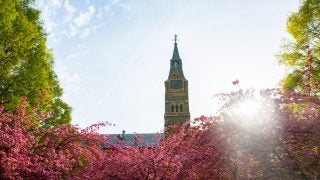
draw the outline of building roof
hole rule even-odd
[[[108,148],[108,144],[111,145],[116,145],[133,146],[146,147],[150,146],[151,147],[155,147],[159,145],[162,139],[164,139],[164,134],[162,133],[148,133],[136,134],[138,133],[132,134],[126,134],[122,133],[124,134],[112,134],[106,135],[106,144],[101,144],[101,147],[104,148]]]

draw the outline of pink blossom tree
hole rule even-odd
[[[320,99],[308,95],[296,93],[283,93],[276,89],[266,90],[256,93],[252,90],[240,90],[229,94],[223,94],[219,96],[223,101],[223,105],[219,115],[214,117],[201,117],[191,122],[191,126],[187,123],[175,133],[162,140],[158,146],[151,144],[145,147],[139,146],[126,146],[122,144],[112,144],[105,141],[105,137],[96,133],[97,129],[106,123],[97,124],[83,130],[71,125],[66,125],[44,128],[40,125],[46,120],[48,114],[40,112],[36,107],[27,111],[27,101],[24,97],[20,106],[14,114],[7,112],[1,106],[0,111],[0,179],[53,179],[62,178],[85,179],[237,179],[315,179],[319,178],[320,162],[319,148],[320,144]],[[109,148],[104,150],[100,147],[101,143],[107,143]],[[254,112],[248,111],[247,107],[256,108]]]
[[[0,179],[51,179],[71,177],[84,167],[90,165],[96,160],[102,157],[102,151],[99,145],[102,137],[95,133],[95,129],[102,124],[99,124],[83,130],[71,125],[64,125],[47,128],[42,128],[41,123],[46,120],[48,115],[40,112],[35,108],[29,111],[27,109],[27,101],[24,97],[20,106],[17,110],[15,114],[4,112],[3,107],[0,107]]]
[[[221,136],[216,125],[218,121],[214,118],[199,117],[196,121],[198,125],[196,126],[192,126],[186,131],[187,122],[178,133],[171,135],[162,141],[159,146],[149,146],[145,147],[133,146],[126,147],[122,146],[115,146],[107,152],[105,158],[97,162],[83,171],[82,177],[93,179],[199,179],[203,178],[207,179],[217,178],[223,175],[223,162],[221,158],[224,153],[224,142],[225,137]]]
[[[227,141],[226,162],[227,172],[229,177],[235,179],[261,178],[288,179],[302,179],[319,178],[320,158],[319,152],[320,144],[320,111],[320,101],[315,97],[310,97],[309,94],[289,93],[283,93],[276,89],[266,90],[256,93],[252,90],[245,91],[241,90],[228,94],[219,94],[220,99],[224,101],[222,108],[221,115],[223,120],[220,124],[224,133],[233,132]],[[245,112],[246,108],[251,108],[256,109],[254,113],[249,114]]]

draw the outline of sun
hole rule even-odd
[[[260,103],[258,101],[254,100],[245,100],[241,102],[238,103],[240,104],[237,104],[236,110],[237,114],[245,116],[251,116],[255,115],[259,113],[260,105]]]

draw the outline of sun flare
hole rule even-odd
[[[236,111],[239,115],[252,116],[258,113],[259,111],[260,103],[258,101],[252,100],[246,100],[244,101],[239,103],[236,109]]]

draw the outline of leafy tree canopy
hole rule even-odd
[[[309,83],[312,85],[318,87],[320,80],[320,12],[320,0],[304,0],[301,5],[298,11],[291,14],[287,21],[287,30],[292,37],[293,38],[282,43],[282,50],[279,55],[279,62],[284,65],[290,68],[290,72],[286,75],[282,81],[282,89],[285,90],[303,92],[307,76],[304,76],[304,72],[308,65],[312,66],[312,71],[313,76]],[[311,56],[313,62],[308,64],[308,60]]]
[[[7,109],[12,110],[17,107],[22,96],[26,96],[31,106],[35,105],[38,98],[42,98],[44,102],[41,105],[41,109],[46,111],[51,109],[52,113],[47,123],[47,126],[59,124],[65,124],[70,122],[71,118],[71,108],[61,100],[62,90],[58,82],[57,77],[53,70],[53,58],[52,54],[48,49],[46,45],[46,35],[39,19],[40,12],[32,7],[33,0],[0,0],[0,75],[0,99],[4,100],[4,104]]]

